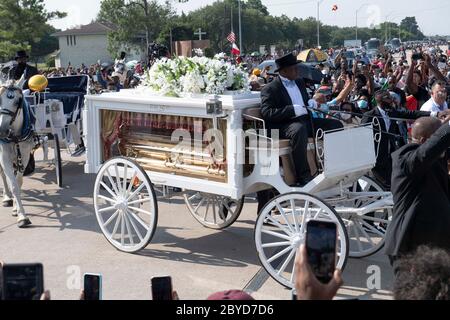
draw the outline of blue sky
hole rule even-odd
[[[322,0],[320,7],[320,20],[327,24],[343,26],[355,26],[356,12],[360,7],[358,25],[362,27],[387,20],[398,23],[404,16],[416,16],[422,31],[427,35],[450,35],[450,24],[449,20],[450,8],[450,0],[412,0],[406,1],[384,0]],[[96,15],[100,7],[101,0],[77,0],[76,2],[67,0],[44,0],[48,10],[58,10],[68,12],[68,17],[64,19],[50,22],[57,28],[64,29],[80,24],[89,23]],[[262,0],[263,4],[267,6],[271,14],[276,15],[284,14],[290,17],[305,18],[311,16],[317,17],[317,0]],[[213,0],[191,0],[185,4],[180,4],[174,1],[174,6],[178,12],[188,12],[214,2]],[[332,11],[333,4],[339,7],[337,13]]]

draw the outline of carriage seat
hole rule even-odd
[[[296,182],[296,174],[292,156],[292,152],[290,143],[290,139],[279,139],[279,150],[281,162],[283,169],[286,182],[289,185],[294,185]],[[258,107],[254,108],[248,108],[243,111],[243,118],[247,120],[255,122],[255,128],[257,127],[257,123],[261,123],[264,131],[266,128],[266,124],[261,113],[261,109]],[[314,139],[310,138],[308,140],[308,148],[307,155],[308,161],[312,176],[316,175],[318,171],[318,167],[316,161],[316,157],[315,144]]]
[[[65,114],[69,123],[77,121],[80,117],[80,110],[84,104],[84,97],[88,94],[89,78],[85,74],[80,76],[73,76],[49,78],[48,83],[47,92],[43,93],[41,99],[49,99],[60,100],[63,104]]]
[[[290,139],[280,139],[278,142],[278,146],[281,163],[283,170],[285,182],[289,185],[294,185],[296,182],[296,174],[294,165],[292,157],[292,152],[290,143]],[[262,116],[260,108],[248,108],[243,111],[243,118],[247,120],[255,122],[255,128],[257,127],[256,123],[261,123],[264,131],[266,129],[265,122]],[[268,149],[272,149],[272,145],[268,142]]]

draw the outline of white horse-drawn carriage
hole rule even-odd
[[[20,192],[24,173],[33,171],[29,165],[34,163],[31,156],[37,148],[43,147],[43,160],[48,161],[48,147],[51,146],[54,150],[54,156],[51,161],[56,165],[57,184],[62,187],[62,172],[60,144],[64,143],[69,152],[71,146],[84,147],[80,137],[81,121],[81,111],[89,82],[88,77],[68,77],[51,80],[47,91],[41,92],[48,83],[44,77],[40,76],[33,77],[40,89],[33,93],[22,90],[25,82],[24,76],[18,81],[11,80],[11,70],[15,67],[13,62],[0,67],[0,175],[2,179],[3,191],[2,206],[13,207],[13,215],[18,217],[18,226],[22,228],[32,224],[26,215],[21,201]],[[29,82],[30,89],[33,85]]]
[[[48,85],[44,92],[31,92],[30,95],[26,96],[35,119],[34,130],[38,138],[39,143],[36,147],[42,147],[42,158],[36,159],[36,162],[52,163],[55,165],[56,181],[59,187],[63,187],[62,164],[61,149],[65,149],[70,156],[81,155],[83,143],[81,137],[82,121],[81,114],[84,104],[84,97],[88,93],[89,81],[89,77],[85,75],[80,76],[72,76],[53,78],[48,79]],[[53,149],[53,157],[49,157],[49,148]]]
[[[265,123],[259,115],[260,97],[257,93],[216,97],[210,100],[204,97],[194,98],[175,98],[152,96],[133,90],[119,92],[87,97],[84,117],[84,131],[87,143],[86,173],[97,174],[94,191],[95,213],[102,232],[110,243],[119,250],[126,252],[136,252],[146,247],[152,239],[157,226],[158,210],[157,196],[183,196],[189,211],[202,225],[215,229],[224,229],[234,223],[241,213],[246,195],[274,188],[279,194],[262,209],[256,221],[254,234],[256,247],[260,260],[266,271],[277,281],[287,287],[293,287],[293,266],[296,250],[304,240],[306,223],[310,218],[334,221],[338,227],[338,252],[337,267],[344,268],[348,257],[363,257],[373,254],[383,246],[385,232],[392,213],[392,195],[367,176],[375,162],[372,127],[356,127],[334,132],[318,132],[315,141],[320,174],[303,188],[289,187],[294,184],[289,141],[278,140],[264,132]]]

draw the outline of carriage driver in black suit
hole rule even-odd
[[[304,82],[300,77],[297,58],[293,54],[289,54],[277,60],[276,59],[277,68],[276,72],[279,72],[279,77],[275,79],[269,84],[264,87],[261,93],[262,104],[261,109],[262,115],[267,124],[269,130],[279,130],[280,139],[289,139],[291,142],[292,152],[297,178],[297,187],[302,187],[312,180],[310,169],[307,158],[307,152],[308,138],[313,137],[315,133],[314,130],[321,129],[328,131],[343,128],[341,121],[329,119],[312,118],[310,113],[307,108],[310,100]]]

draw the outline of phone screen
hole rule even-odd
[[[173,300],[172,297],[172,284],[171,277],[167,276],[163,276],[165,277],[154,277],[151,279],[152,295],[152,299],[155,300]]]
[[[39,300],[44,290],[43,275],[43,268],[42,264],[15,264],[7,265],[7,264],[3,266],[3,300]]]
[[[335,268],[336,249],[337,231],[336,224],[331,222],[313,221],[309,221],[307,225],[306,244],[306,248],[308,257],[308,261],[316,277],[323,283],[327,283],[332,279]]]
[[[84,296],[85,300],[90,300],[88,301],[97,300],[101,300],[101,277],[100,275],[90,274],[85,274],[84,277]]]

